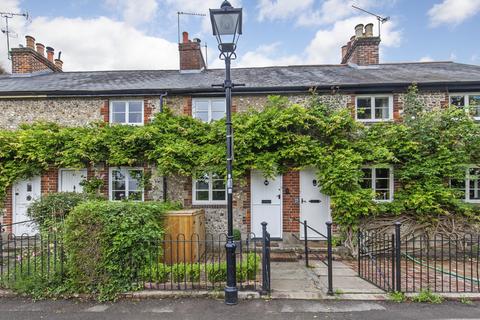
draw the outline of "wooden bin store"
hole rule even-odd
[[[167,212],[165,224],[166,222],[165,234],[166,232],[164,251],[165,264],[186,263],[194,263],[199,261],[203,256],[205,252],[205,214],[203,209],[192,209],[186,210]]]

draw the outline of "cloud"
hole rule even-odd
[[[269,20],[271,21],[285,19],[296,15],[309,8],[314,4],[314,0],[260,0],[257,6],[259,11],[258,16],[259,21]]]
[[[443,24],[451,26],[457,25],[474,16],[480,12],[480,0],[444,0],[442,3],[436,4],[428,11],[428,15],[430,19],[430,24],[433,28]]]
[[[34,35],[38,41],[62,51],[62,58],[65,70],[108,70],[131,69],[173,69],[178,68],[178,51],[177,44],[158,38],[147,35],[124,22],[115,21],[105,17],[90,19],[77,18],[73,19],[60,17],[52,19],[42,17],[34,19],[27,29],[28,33]]]
[[[353,17],[336,22],[331,28],[321,29],[317,32],[315,36],[306,49],[306,58],[309,63],[321,64],[326,63],[339,63],[341,59],[341,47],[346,44],[348,40],[354,33],[354,27],[360,23],[373,23],[377,20],[374,18],[365,19],[365,17]],[[384,56],[384,48],[398,47],[402,40],[402,31],[398,29],[396,24],[394,22],[390,22],[383,25],[382,34],[382,43],[380,49],[380,57]]]
[[[435,60],[429,56],[425,56],[421,58],[420,57],[419,62],[431,62]]]
[[[144,0],[140,1],[134,0],[105,0],[107,6],[115,9],[115,10],[120,12],[125,22],[134,26],[143,24],[149,22],[155,18],[157,12],[158,6],[157,0]]]

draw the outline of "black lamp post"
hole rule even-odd
[[[236,45],[239,37],[242,33],[242,8],[233,8],[229,2],[225,0],[222,4],[220,9],[210,9],[210,16],[213,30],[213,34],[217,39],[220,52],[220,59],[225,60],[226,70],[226,77],[223,86],[226,96],[226,134],[227,156],[227,212],[228,224],[226,250],[227,274],[227,283],[225,289],[225,303],[229,305],[235,305],[238,301],[238,290],[236,280],[236,245],[233,238],[233,137],[233,131],[231,119],[232,89],[234,85],[231,80],[231,60],[236,59]]]

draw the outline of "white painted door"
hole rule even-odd
[[[331,220],[330,197],[327,196],[320,192],[320,187],[317,181],[315,170],[309,169],[300,172],[300,218],[302,222],[307,220],[307,224],[321,233],[326,236],[327,234],[326,222]],[[308,228],[307,235],[309,239],[324,239],[324,238]],[[300,225],[300,234],[302,239],[304,239],[304,229],[303,225]]]
[[[262,173],[258,171],[252,171],[251,176],[251,229],[253,234],[259,239],[262,235],[262,222],[268,222],[267,229],[270,234],[271,238],[282,239],[282,178],[280,175],[272,179],[264,177]]]
[[[32,235],[37,233],[37,226],[33,223],[28,223],[14,224],[21,222],[30,220],[27,214],[27,210],[32,203],[41,196],[41,180],[39,176],[16,182],[13,187],[13,232],[16,236],[27,235]]]
[[[78,170],[68,169],[61,169],[60,171],[59,192],[76,192],[80,193],[83,191],[83,187],[81,186],[81,182],[87,179],[87,170],[85,169]]]

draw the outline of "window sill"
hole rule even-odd
[[[363,123],[375,123],[388,122],[392,122],[395,120],[393,119],[356,119],[356,121]]]

